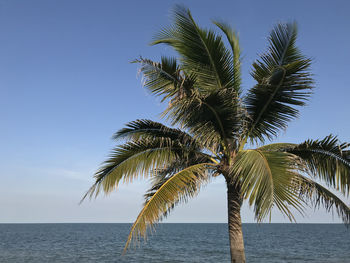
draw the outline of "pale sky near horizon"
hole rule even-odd
[[[111,139],[112,134],[128,122],[140,118],[147,118],[160,121],[159,114],[164,108],[157,98],[151,96],[141,86],[141,77],[137,75],[137,65],[128,63],[141,55],[156,60],[172,51],[168,47],[160,46],[152,47],[148,45],[153,36],[162,26],[169,25],[171,9],[180,1],[90,1],[2,0],[0,4],[0,115],[2,127],[0,131],[0,223],[99,222],[132,222],[140,211],[143,201],[142,196],[148,185],[146,181],[139,181],[131,185],[122,185],[116,193],[77,205],[81,197],[93,182],[92,176],[115,144]],[[191,10],[196,21],[202,26],[211,27],[211,19],[221,19],[232,25],[239,33],[243,56],[243,85],[245,90],[255,84],[249,74],[251,63],[266,49],[268,33],[277,22],[297,21],[299,28],[298,45],[305,54],[314,60],[312,70],[316,84],[315,92],[307,107],[301,109],[301,114],[277,140],[288,142],[301,142],[308,138],[322,138],[331,133],[339,136],[340,141],[350,141],[349,106],[350,88],[349,81],[350,1],[246,1],[219,1],[183,1]],[[226,222],[226,189],[223,180],[217,179],[205,187],[197,198],[176,209],[164,222]],[[299,223],[325,223],[340,222],[336,214],[326,213],[323,209],[317,210],[309,209],[305,218],[295,214]],[[244,206],[242,214],[243,222],[254,222],[254,216],[248,207]],[[276,211],[271,222],[289,222]]]

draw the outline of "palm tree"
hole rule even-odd
[[[297,29],[295,24],[278,24],[269,35],[269,49],[253,65],[251,74],[257,84],[243,94],[241,84],[240,49],[236,33],[226,23],[214,22],[224,37],[226,45],[221,35],[211,30],[201,28],[195,23],[189,10],[178,5],[174,12],[174,22],[172,26],[162,29],[154,39],[153,44],[165,44],[173,48],[178,54],[178,58],[162,57],[160,63],[143,58],[136,60],[141,66],[145,88],[168,103],[163,115],[177,129],[149,120],[137,120],[129,123],[114,135],[115,140],[124,139],[124,143],[116,147],[109,158],[95,175],[96,181],[83,198],[96,196],[102,191],[108,193],[115,190],[121,180],[127,184],[138,178],[151,178],[151,187],[145,195],[145,203],[131,229],[125,248],[134,240],[144,237],[150,228],[169,214],[175,206],[198,194],[200,188],[214,178],[222,175],[227,183],[228,222],[231,262],[245,262],[244,247],[240,212],[243,200],[247,200],[254,210],[258,223],[270,215],[272,208],[276,207],[291,220],[295,221],[292,211],[298,211],[303,214],[306,205],[323,206],[328,210],[334,209],[346,224],[350,222],[350,208],[330,190],[336,190],[344,196],[349,196],[350,178],[350,157],[349,144],[339,142],[336,136],[331,135],[319,140],[307,140],[299,144],[283,143],[262,144],[272,141],[298,114],[297,106],[303,106],[311,94],[313,83],[309,69],[311,60],[302,55],[296,45]]]

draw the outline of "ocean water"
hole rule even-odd
[[[170,263],[191,262],[229,262],[229,252],[227,228],[227,224],[159,224],[156,228],[156,232],[148,238],[147,242],[141,242],[139,247],[130,249],[126,255],[121,255],[131,224],[0,224],[0,262],[8,263],[23,262],[27,263],[34,262],[58,262],[62,263],[69,262],[144,262],[149,263],[166,262]],[[343,225],[337,224],[243,224],[247,262],[265,263],[282,262],[328,262],[341,263],[350,262],[350,230]]]

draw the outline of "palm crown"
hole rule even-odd
[[[303,213],[306,204],[321,205],[328,209],[334,208],[344,222],[350,223],[350,209],[342,200],[317,181],[323,181],[328,188],[335,189],[348,197],[350,182],[350,152],[346,143],[340,143],[337,137],[331,135],[319,140],[307,140],[301,144],[277,143],[247,149],[247,145],[261,145],[274,139],[298,114],[297,106],[304,106],[314,86],[309,70],[311,60],[302,55],[296,46],[297,28],[295,24],[279,24],[270,33],[268,50],[253,65],[251,75],[257,84],[244,94],[241,87],[240,52],[238,39],[234,31],[225,23],[214,22],[224,37],[214,31],[201,28],[194,21],[189,10],[178,6],[174,13],[173,26],[162,29],[152,43],[170,45],[179,54],[177,58],[162,57],[159,63],[142,57],[134,62],[140,63],[145,80],[144,85],[149,91],[168,103],[163,115],[172,125],[180,128],[172,128],[150,120],[137,120],[129,123],[114,135],[114,139],[127,139],[125,143],[116,147],[110,157],[95,175],[96,181],[85,196],[96,196],[101,190],[108,193],[115,189],[120,181],[131,182],[138,177],[151,178],[151,187],[145,195],[144,206],[132,227],[126,246],[134,239],[145,236],[148,228],[168,214],[173,207],[196,195],[202,186],[217,176],[224,176],[228,189],[228,207],[232,262],[244,262],[244,251],[238,256],[236,235],[241,233],[240,208],[243,201],[247,200],[254,209],[256,219],[260,221],[270,214],[272,208],[276,207],[291,220],[294,220],[292,209]]]

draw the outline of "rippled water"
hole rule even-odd
[[[129,250],[125,256],[120,256],[131,224],[0,224],[0,262],[51,262],[119,262],[170,262],[174,263],[187,262],[229,262],[229,250],[226,224],[158,224],[156,233],[148,238],[147,243],[141,243],[139,248]],[[267,263],[276,262],[350,262],[350,231],[343,224],[243,224],[247,262]]]

